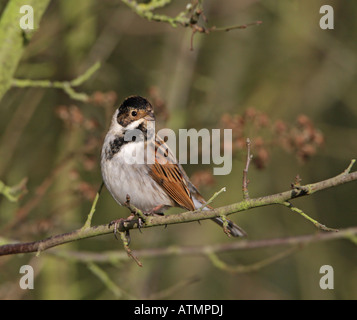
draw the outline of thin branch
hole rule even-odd
[[[214,266],[222,270],[232,273],[246,273],[260,270],[260,269],[269,265],[288,256],[296,251],[298,247],[294,246],[276,254],[269,257],[248,265],[243,265],[241,264],[234,266],[228,264],[222,260],[213,252],[208,253],[207,256]]]
[[[130,203],[130,197],[127,193],[126,198],[126,203],[125,201],[124,206],[128,208],[131,212],[133,214],[143,221],[145,221],[147,217],[142,211],[134,206]],[[141,226],[141,222],[139,222],[139,226]]]
[[[251,26],[258,26],[262,24],[264,22],[260,21],[255,21],[250,23],[241,25],[237,25],[225,27],[213,27],[212,26],[211,31],[220,31],[227,32],[236,29],[245,29]]]
[[[114,294],[116,298],[121,298],[126,297],[131,299],[135,299],[136,298],[126,292],[113,282],[109,277],[106,272],[96,265],[96,264],[92,262],[87,264],[89,270],[98,277],[105,286]]]
[[[150,216],[146,217],[145,223],[140,225],[137,219],[126,220],[122,220],[118,227],[118,232],[123,232],[140,227],[142,228],[167,225],[209,219],[216,217],[225,216],[250,209],[269,205],[282,204],[287,201],[300,197],[310,195],[316,192],[357,180],[357,171],[350,174],[351,164],[347,170],[337,176],[317,183],[311,184],[280,193],[263,197],[243,201],[215,209],[204,211],[198,210],[163,216]],[[114,227],[112,224],[109,228],[107,224],[106,225],[94,226],[90,228],[82,228],[68,233],[56,235],[43,240],[26,243],[17,243],[0,246],[0,255],[34,252],[39,252],[66,243],[82,239],[93,237],[114,232]]]
[[[307,214],[300,209],[292,205],[289,201],[286,201],[282,203],[282,204],[287,207],[294,212],[298,213],[299,214],[309,221],[313,223],[318,229],[326,231],[331,231],[338,232],[338,229],[330,228],[320,223],[316,220],[307,215]]]
[[[149,258],[167,257],[176,256],[200,256],[207,257],[213,253],[215,254],[220,253],[255,249],[259,249],[286,246],[294,248],[305,246],[310,244],[341,239],[350,240],[357,245],[357,226],[348,228],[342,229],[335,233],[319,232],[314,234],[294,236],[290,237],[258,240],[245,240],[208,245],[198,246],[171,246],[163,248],[158,248],[140,249],[135,251],[138,257],[142,259]],[[56,256],[75,261],[85,263],[91,262],[98,263],[117,263],[123,261],[128,261],[130,258],[125,251],[88,252],[78,251],[54,250],[50,252]]]
[[[49,88],[53,88],[62,89],[66,93],[73,99],[85,102],[89,100],[89,96],[87,94],[83,93],[76,92],[73,88],[81,85],[91,77],[100,67],[100,62],[97,62],[88,69],[81,75],[74,79],[70,81],[59,81],[41,80],[19,79],[12,79],[12,86],[22,88],[30,87]]]
[[[221,193],[226,192],[226,187],[223,187],[222,189],[217,192],[215,192],[213,196],[201,207],[198,209],[201,211],[207,206],[211,204]]]
[[[223,223],[222,226],[224,232],[227,236],[231,237],[231,234],[228,227],[229,227],[229,223],[227,218],[225,214],[221,214],[220,217]]]
[[[202,18],[205,23],[207,20],[203,12],[203,0],[199,0],[194,3],[187,4],[185,9],[179,13],[174,18],[163,14],[156,14],[153,10],[164,7],[171,3],[171,0],[153,0],[147,3],[139,3],[134,0],[122,0],[122,2],[132,9],[139,16],[150,21],[160,22],[169,24],[173,27],[177,27],[179,25],[183,27],[188,27],[192,29],[191,42],[191,50],[193,50],[193,39],[195,34],[198,33],[209,34],[210,32],[221,31],[227,32],[232,30],[245,29],[251,26],[257,26],[263,23],[260,21],[256,21],[251,23],[221,27],[214,26],[210,27],[199,25],[200,18]]]
[[[247,157],[245,169],[243,171],[243,182],[242,187],[243,195],[243,199],[247,200],[251,197],[249,197],[248,185],[249,181],[247,175],[248,177],[248,172],[250,163],[253,157],[251,154],[251,142],[249,138],[248,137],[246,141],[247,151]]]
[[[166,15],[157,14],[152,11],[159,7],[163,7],[171,2],[171,0],[163,1],[159,4],[155,5],[155,1],[151,1],[150,3],[144,4],[138,3],[133,0],[123,0],[121,1],[133,10],[133,11],[141,17],[146,19],[150,21],[169,23],[173,27],[177,27],[177,25],[188,26],[190,21],[190,20],[186,15],[186,11],[181,12],[175,17],[170,17]]]
[[[6,185],[0,180],[0,194],[4,195],[9,201],[13,202],[17,202],[27,191],[26,185],[28,179],[24,178],[17,184],[11,187]]]
[[[96,209],[96,206],[101,192],[104,185],[104,182],[102,182],[97,193],[93,202],[89,213],[87,217],[87,219],[85,223],[82,228],[85,229],[90,228],[91,226],[91,224],[92,218]]]
[[[352,159],[349,165],[340,175],[343,176],[351,172],[351,170],[356,161],[356,159]]]
[[[138,266],[142,267],[142,264],[138,259],[132,252],[132,251],[129,247],[130,238],[129,235],[129,231],[127,230],[125,231],[121,231],[119,232],[121,237],[122,243],[123,241],[124,248],[128,255],[130,257],[136,262]]]
[[[166,299],[171,296],[175,293],[181,290],[185,289],[190,285],[200,280],[199,279],[198,277],[192,277],[187,279],[181,280],[176,283],[172,286],[161,291],[150,294],[147,298],[147,299],[154,300],[161,300]]]

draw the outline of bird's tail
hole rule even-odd
[[[242,228],[237,225],[232,221],[228,219],[226,219],[226,220],[228,224],[226,227],[226,228],[230,234],[231,235],[235,237],[242,237],[247,236],[247,234]],[[217,217],[216,218],[212,218],[213,221],[222,227],[224,227],[224,223],[222,219],[223,218]],[[202,202],[198,201],[197,199],[193,198],[193,201],[196,208],[200,208],[203,205]],[[204,210],[209,210],[213,209],[212,207],[208,206],[207,206],[202,209]]]

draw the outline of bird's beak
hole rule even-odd
[[[155,121],[155,116],[153,111],[150,111],[144,118],[145,120],[150,121]]]

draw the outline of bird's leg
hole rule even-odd
[[[148,211],[145,211],[144,214],[148,216],[157,215],[164,215],[162,211],[161,213],[162,209],[166,206],[162,204],[163,205],[159,205],[153,208]]]
[[[113,230],[115,238],[118,240],[117,233],[119,231],[119,227],[124,221],[125,223],[125,219],[121,218],[111,221],[108,225],[108,229],[109,228],[114,225],[114,232]]]
[[[133,219],[137,218],[135,214],[131,212],[131,215],[125,219],[124,218],[120,218],[112,221],[108,224],[108,228],[109,228],[114,225],[113,229],[115,238],[118,240],[117,234],[118,232],[120,233],[124,232],[126,235],[128,243],[130,243],[130,236],[128,228],[127,230],[128,225],[137,223],[139,231],[141,232],[141,228],[143,224],[140,218],[138,218],[138,220],[133,221]],[[124,231],[121,230],[125,229],[124,230]]]

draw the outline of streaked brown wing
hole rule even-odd
[[[194,204],[192,200],[190,195],[190,191],[188,187],[185,179],[180,170],[179,166],[176,162],[176,160],[165,144],[165,148],[160,147],[160,145],[165,143],[159,138],[155,145],[155,164],[150,165],[150,175],[168,194],[179,206],[191,211],[195,209]]]

